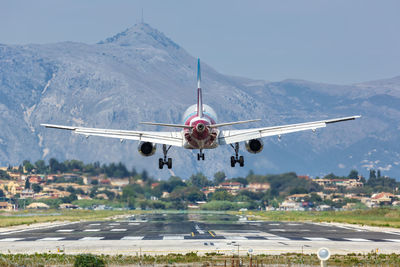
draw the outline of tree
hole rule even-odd
[[[376,179],[376,171],[372,169],[370,170],[369,179]]]
[[[211,198],[212,200],[221,201],[233,201],[234,198],[233,195],[232,195],[225,190],[217,190],[217,191],[213,193]]]
[[[42,173],[40,174],[47,173],[47,167],[44,160],[39,160],[35,162],[35,168],[37,172],[38,173]]]
[[[377,178],[381,178],[381,171],[382,170],[378,169],[377,174]]]
[[[24,169],[25,167],[26,172],[31,173],[34,168],[35,167],[31,164],[29,160],[24,160],[23,163]]]
[[[33,184],[32,185],[32,189],[34,192],[35,193],[39,193],[42,189],[43,188],[39,185],[35,183]]]
[[[196,173],[198,174],[194,174],[190,177],[190,181],[192,185],[197,187],[202,188],[210,184],[209,183],[209,182],[206,176],[205,176],[201,173]]]
[[[358,171],[353,169],[354,170],[351,170],[348,176],[349,179],[358,179]]]
[[[29,178],[26,178],[25,183],[25,189],[30,189],[30,183]]]
[[[0,197],[4,197],[5,196],[3,191],[0,189]]]
[[[224,181],[226,178],[226,176],[224,172],[223,171],[219,171],[215,173],[214,176],[214,185],[218,185],[223,182],[224,182]]]

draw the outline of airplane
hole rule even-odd
[[[219,130],[223,127],[253,122],[260,121],[260,119],[249,120],[221,123],[217,123],[217,117],[215,111],[209,106],[203,103],[201,84],[201,80],[200,59],[198,59],[197,74],[197,104],[192,105],[184,112],[183,119],[183,124],[174,124],[150,122],[141,122],[141,124],[148,125],[169,127],[181,129],[178,131],[141,131],[89,128],[74,126],[68,126],[49,124],[41,124],[42,127],[69,130],[77,134],[83,135],[87,137],[92,136],[97,136],[113,138],[118,138],[122,141],[127,140],[135,140],[139,141],[138,150],[141,155],[148,157],[154,155],[156,151],[157,143],[162,145],[163,158],[159,158],[159,169],[163,169],[164,165],[167,165],[168,169],[172,169],[172,159],[168,157],[168,153],[171,147],[182,147],[186,149],[199,150],[197,157],[197,161],[205,160],[204,149],[214,149],[222,145],[229,145],[233,148],[235,155],[230,157],[231,167],[235,167],[238,162],[240,167],[244,167],[244,157],[239,154],[239,143],[244,142],[247,152],[255,154],[260,153],[263,149],[263,143],[262,138],[272,136],[276,136],[280,139],[281,135],[300,131],[311,130],[315,132],[317,128],[321,128],[325,127],[329,124],[346,121],[353,120],[362,116],[354,116],[302,123],[268,127],[243,129],[241,130]]]

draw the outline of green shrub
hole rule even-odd
[[[80,254],[76,256],[74,264],[74,267],[104,267],[105,265],[105,264],[104,260],[94,255],[90,254]]]

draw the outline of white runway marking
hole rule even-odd
[[[111,229],[112,232],[123,232],[128,230],[126,229],[120,229],[114,228],[116,229]]]
[[[59,230],[55,231],[57,232],[72,232],[75,230],[73,229],[61,229]]]
[[[130,223],[127,225],[136,225],[136,226],[141,224],[139,223]]]
[[[249,239],[243,236],[225,236],[225,239],[230,240],[246,240]]]
[[[92,226],[98,226],[102,224],[99,223],[93,223],[88,225]]]
[[[283,229],[271,229],[268,231],[277,231],[284,232],[287,230]]]
[[[359,242],[370,242],[370,240],[359,238],[343,238],[350,241]]]
[[[66,238],[63,237],[46,237],[48,238],[44,238],[36,240],[37,241],[56,241],[61,240]]]
[[[312,241],[330,241],[330,240],[326,238],[316,237],[304,237],[304,238],[309,240]]]
[[[0,239],[0,242],[9,242],[18,241],[23,239],[25,238],[6,238],[4,239]]]
[[[273,225],[274,226],[281,225],[278,223],[271,223],[267,225]]]
[[[269,236],[264,238],[267,238],[265,239],[272,240],[291,240],[289,239],[284,237],[276,236]]]
[[[184,236],[182,235],[177,235],[175,236],[165,236],[164,235],[163,240],[184,240]]]
[[[113,226],[117,226],[121,224],[119,223],[111,223],[108,225]]]
[[[99,229],[86,229],[83,231],[88,232],[97,232],[101,230]]]
[[[126,236],[122,238],[120,239],[122,240],[141,240],[145,237],[143,236]]]
[[[385,241],[396,242],[400,242],[400,239],[384,239]],[[1,241],[1,240],[0,239],[0,241]]]
[[[288,223],[288,225],[295,226],[301,225],[302,224],[294,223]]]
[[[99,240],[103,239],[105,237],[85,237],[78,240],[84,241]]]

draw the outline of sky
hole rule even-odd
[[[21,44],[72,41],[88,43],[94,43],[116,34],[141,21],[142,8],[144,21],[165,34],[195,57],[199,57],[209,65],[224,74],[271,81],[278,81],[286,79],[301,79],[318,82],[341,84],[349,84],[393,77],[400,75],[400,15],[400,0],[301,0],[248,0],[244,1],[232,0],[205,0],[201,1],[159,0],[96,0],[0,0],[0,44]]]

